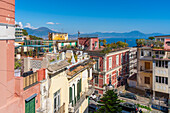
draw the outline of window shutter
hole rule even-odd
[[[71,104],[72,100],[72,87],[69,88],[70,92],[69,90],[70,94],[69,101]]]

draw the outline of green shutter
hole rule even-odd
[[[69,88],[70,91],[68,92],[70,92],[69,103],[73,102],[72,101],[72,87]]]
[[[25,102],[25,113],[35,113],[35,98],[34,98],[28,102]]]
[[[79,88],[80,90],[79,85],[79,80],[77,83],[77,100],[81,99],[80,98],[79,93]]]
[[[62,41],[61,46],[64,46],[64,43]]]
[[[82,84],[81,83],[82,79],[80,79],[80,94],[81,92],[81,86]]]
[[[70,46],[72,46],[72,43],[70,41]]]

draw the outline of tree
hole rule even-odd
[[[22,29],[23,35],[26,36],[28,35],[28,32],[24,29]]]
[[[106,44],[107,42],[105,38],[103,41],[103,46],[107,47],[106,46]]]
[[[153,40],[156,38],[154,37],[150,37],[147,39]]]
[[[32,40],[42,40],[44,39],[36,36],[29,35],[31,41]]]
[[[99,48],[101,48],[101,44],[102,40],[99,39]]]
[[[120,106],[119,107],[120,103],[120,100],[119,100],[116,92],[112,90],[110,90],[106,91],[106,92],[100,100],[99,103],[100,103],[100,107],[97,111],[97,113],[121,113],[122,110]]]

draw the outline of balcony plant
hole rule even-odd
[[[156,58],[155,54],[154,56],[153,54],[152,58]]]
[[[160,57],[160,59],[163,59],[163,57]]]

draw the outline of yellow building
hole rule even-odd
[[[48,34],[49,40],[68,40],[68,33],[50,33]]]
[[[68,94],[69,94],[68,84],[68,80],[66,74],[66,68],[69,64],[69,63],[65,61],[63,61],[49,65],[48,69],[47,67],[48,73],[47,71],[48,77],[48,92],[49,104],[48,106],[50,107],[48,111],[51,113],[68,113],[68,104],[69,104],[68,102],[69,98]]]
[[[68,72],[67,74],[68,78],[69,86],[69,113],[88,113],[88,98],[93,92],[94,94],[94,88],[89,84],[89,80],[93,79],[92,78],[92,73],[93,61],[89,60],[87,60],[71,67]]]
[[[148,47],[141,47],[139,48],[138,49],[138,61],[137,59],[138,64],[137,68],[138,70],[137,85],[138,88],[144,90],[150,90],[151,92],[153,84],[152,82],[153,80],[152,74],[153,68],[152,53],[152,48]]]

